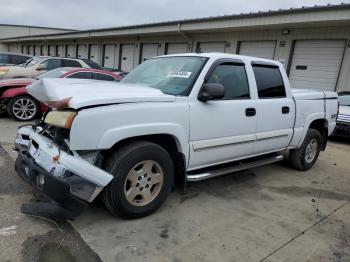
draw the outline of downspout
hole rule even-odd
[[[181,29],[181,25],[182,24],[178,23],[178,33],[188,40],[190,43],[190,52],[193,52],[193,46],[194,40],[188,35],[184,33]]]

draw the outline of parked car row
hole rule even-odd
[[[89,79],[109,81],[120,81],[124,75],[123,72],[117,72],[102,70],[100,66],[94,62],[87,59],[57,58],[55,57],[27,57],[24,63],[14,66],[8,66],[0,67],[0,112],[7,112],[10,116],[19,121],[29,121],[41,115],[47,108],[45,104],[39,102],[33,97],[26,92],[26,87],[36,81],[46,78],[72,78]]]

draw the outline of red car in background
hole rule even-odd
[[[40,103],[26,92],[26,86],[43,78],[70,78],[91,79],[109,81],[119,81],[123,78],[120,74],[104,70],[83,68],[58,68],[44,73],[34,78],[21,78],[0,80],[0,112],[4,112],[7,111],[10,116],[19,121],[29,121],[33,119],[44,112],[47,108],[44,104]]]

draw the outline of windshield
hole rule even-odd
[[[39,57],[38,57],[34,57],[26,61],[23,65],[25,67],[30,67],[42,61],[44,59]]]
[[[201,57],[183,57],[176,56],[172,57],[166,57],[151,59],[144,62],[128,74],[121,82],[128,83],[137,84],[154,88],[161,90],[164,93],[174,95],[188,95],[193,84],[207,60],[207,58]]]
[[[66,73],[70,71],[67,69],[61,68],[57,68],[55,69],[54,69],[39,75],[39,76],[36,77],[36,79],[49,78],[59,78]]]
[[[339,104],[342,106],[350,106],[350,95],[341,95],[337,98],[339,99]]]

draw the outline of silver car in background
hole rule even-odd
[[[339,111],[337,119],[337,123],[336,128],[334,134],[335,136],[350,137],[350,92],[340,92],[339,94],[338,92],[339,104]]]

